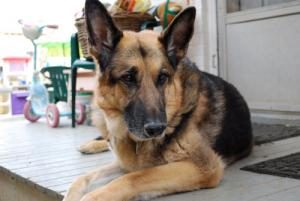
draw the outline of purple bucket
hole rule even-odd
[[[26,98],[28,97],[29,93],[25,91],[13,91],[11,94],[12,111],[12,114],[15,115],[19,114],[23,114],[23,108],[26,102]]]

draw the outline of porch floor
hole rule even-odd
[[[75,149],[82,143],[98,136],[95,128],[87,126],[79,126],[75,129],[70,128],[70,120],[63,121],[61,126],[55,129],[49,128],[44,119],[34,124],[20,119],[17,120],[0,122],[0,175],[3,174],[25,185],[36,189],[54,200],[61,200],[71,182],[80,175],[113,160],[113,155],[109,152],[91,155],[82,155]],[[236,163],[228,168],[225,173],[225,176],[220,186],[214,189],[208,189],[157,198],[156,201],[179,201],[183,200],[196,201],[200,200],[221,201],[248,201],[252,200],[261,201],[300,201],[300,180],[286,178],[253,173],[240,170],[241,167],[261,161],[290,154],[291,153],[300,152],[300,137],[295,137],[254,147],[254,153],[249,157]],[[0,201],[11,201],[9,200],[4,200],[0,187]]]

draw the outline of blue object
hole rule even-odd
[[[46,113],[46,108],[49,103],[49,97],[47,89],[43,83],[41,83],[39,76],[39,72],[34,72],[33,77],[32,84],[31,84],[29,92],[30,92],[30,98],[29,96],[32,106],[32,108],[35,114],[42,116],[43,115]]]

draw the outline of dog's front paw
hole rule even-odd
[[[120,192],[113,192],[106,189],[102,188],[89,193],[84,196],[80,201],[127,201],[127,199],[121,196]]]
[[[87,194],[87,195],[83,197],[80,201],[118,201],[120,200],[115,200],[111,198],[106,196],[104,197],[101,195],[97,195],[97,196],[89,194]]]
[[[98,198],[93,196],[93,195],[88,194],[84,196],[80,201],[107,201],[105,200],[100,197],[98,197]]]
[[[80,199],[81,199],[83,195],[80,193],[72,191],[72,192],[69,191],[65,196],[63,200],[61,201],[80,201]]]
[[[71,185],[68,190],[64,197],[63,201],[81,201],[79,200],[83,197],[85,190],[85,183],[84,177],[78,177]]]

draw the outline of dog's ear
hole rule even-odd
[[[174,67],[175,69],[179,62],[186,54],[189,42],[192,37],[194,29],[194,23],[196,14],[196,10],[195,7],[188,7],[176,16],[169,26],[163,31],[160,37],[160,40],[163,44],[167,52],[168,56],[169,59],[173,67]]]
[[[120,40],[122,38],[123,34],[115,25],[111,17],[106,9],[102,3],[98,0],[86,0],[85,5],[85,13],[87,29],[88,36],[91,52],[96,58],[99,62],[101,71],[104,71],[108,64],[112,56],[113,51],[117,44]]]

